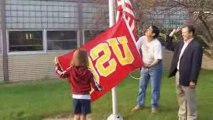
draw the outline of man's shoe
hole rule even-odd
[[[133,107],[131,111],[134,112],[142,109],[143,108],[138,105],[137,104],[134,108]]]
[[[151,111],[151,113],[157,113],[158,111],[158,109],[156,108],[152,108]]]

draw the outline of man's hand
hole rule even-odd
[[[144,65],[144,68],[150,68],[156,65],[150,64],[146,64],[148,65]]]
[[[144,66],[142,67],[146,68],[150,68],[150,64],[144,64]]]
[[[180,31],[180,30],[179,26],[178,28],[174,28],[173,30],[169,35],[170,37],[174,35],[176,33]]]
[[[159,61],[162,61],[160,59],[156,59],[150,64],[144,64],[144,68],[149,68],[153,67],[159,63]]]
[[[192,89],[193,89],[197,86],[196,85],[194,82],[190,81],[189,87]]]

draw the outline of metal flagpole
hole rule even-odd
[[[123,120],[123,118],[118,114],[117,107],[117,96],[116,87],[115,87],[113,88],[112,89],[112,111],[113,111],[111,115],[106,119],[108,120]],[[113,26],[115,21],[114,12],[114,0],[109,0],[109,27]]]

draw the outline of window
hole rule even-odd
[[[39,51],[43,50],[43,45],[42,40],[43,38],[42,31],[9,31],[9,49],[10,53],[12,51]]]
[[[90,40],[95,38],[96,36],[102,32],[104,31],[102,30],[85,30],[84,33],[84,41],[85,43]]]
[[[47,31],[47,46],[48,50],[66,50],[73,49],[77,48],[77,32],[75,31]]]

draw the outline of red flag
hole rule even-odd
[[[99,35],[93,40],[90,41],[81,47],[82,48],[87,50],[89,58],[90,64],[90,66],[89,66],[92,70],[95,77],[98,83],[103,87],[103,91],[99,92],[93,91],[91,93],[92,102],[93,101],[97,99],[103,95],[112,88],[119,84],[130,72],[142,66],[142,61],[138,51],[136,47],[135,42],[133,38],[133,34],[131,37],[131,32],[127,27],[126,22],[122,19],[120,19],[116,24]],[[59,64],[61,65],[62,69],[65,69],[69,67],[73,52],[70,52],[66,54],[58,57]]]
[[[128,21],[129,26],[130,26],[135,38],[137,39],[136,30],[136,18],[134,14],[132,5],[130,1],[131,0],[117,0],[117,13],[116,20],[118,20],[123,17]]]

